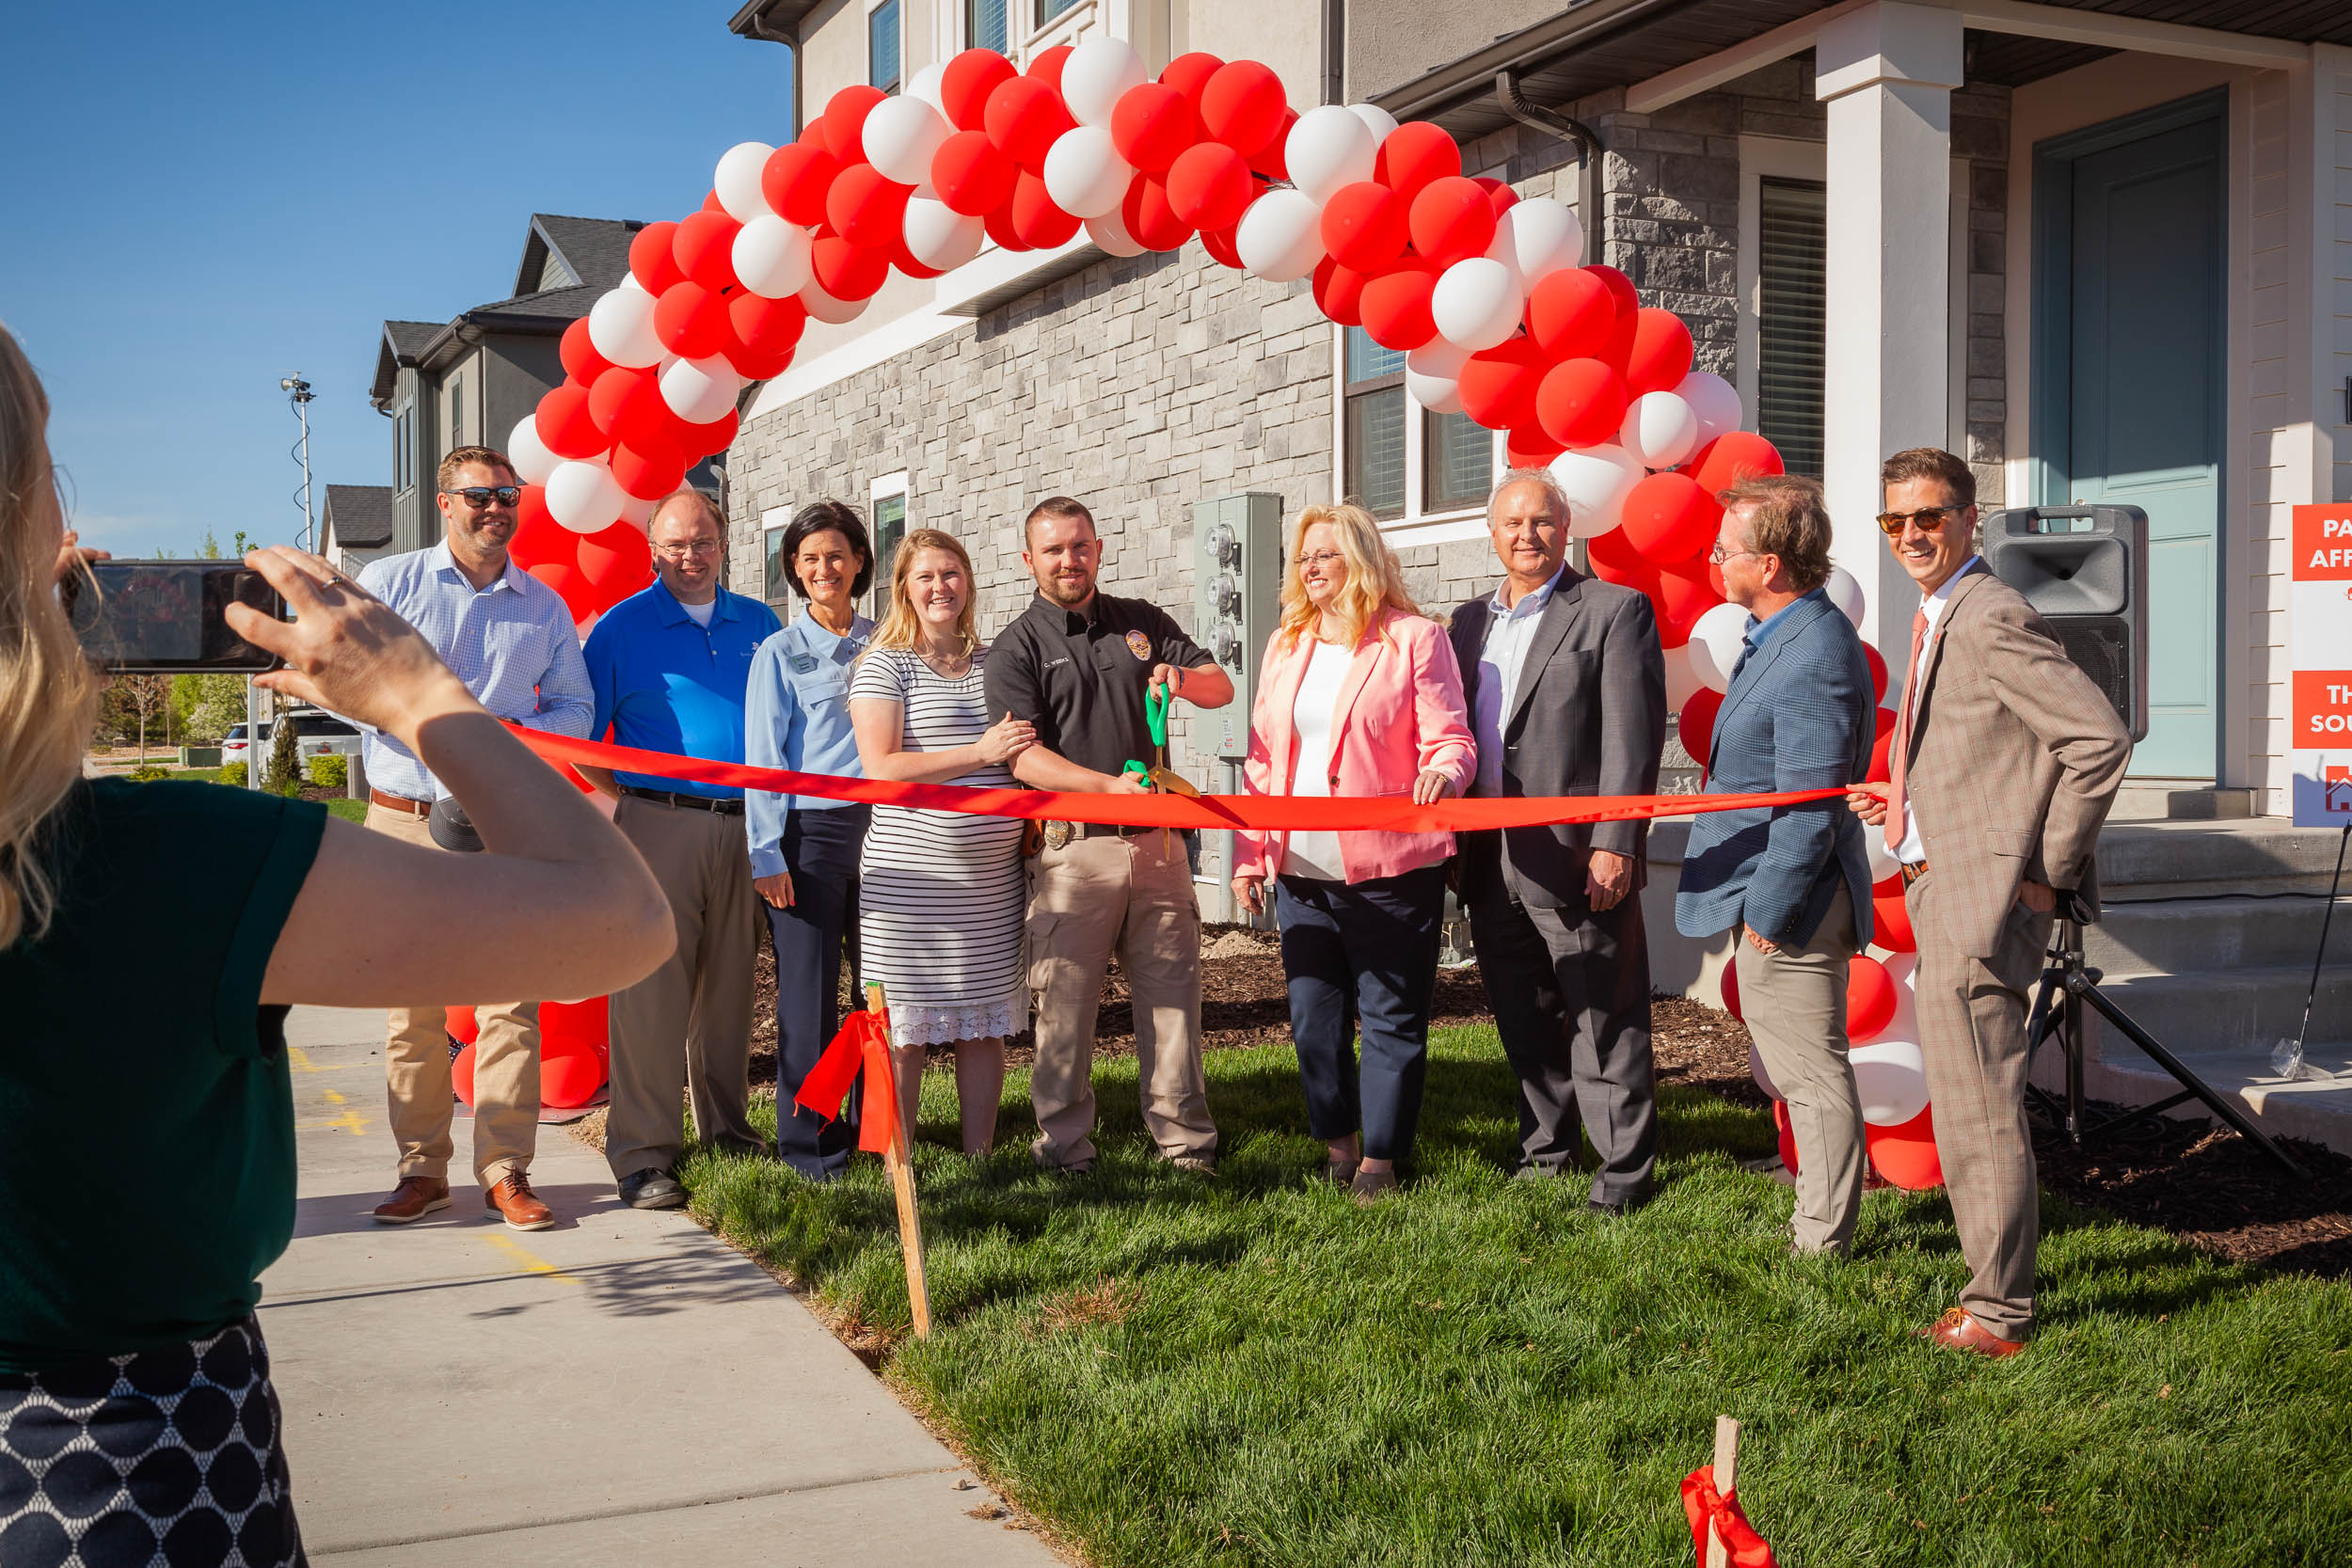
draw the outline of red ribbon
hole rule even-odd
[[[832,1121],[841,1114],[847,1094],[862,1069],[865,1074],[865,1092],[858,1148],[867,1152],[885,1153],[892,1148],[898,1130],[898,1099],[890,1056],[887,1013],[863,1010],[851,1013],[808,1073],[794,1099],[796,1103]]]
[[[1709,1525],[1736,1568],[1776,1568],[1772,1550],[1747,1521],[1737,1501],[1736,1491],[1726,1494],[1716,1492],[1710,1464],[1690,1473],[1681,1484],[1681,1495],[1697,1556],[1698,1568],[1706,1568]]]
[[[1843,796],[1844,787],[1756,794],[1482,798],[1447,800],[1427,806],[1414,805],[1406,795],[1349,798],[1076,793],[905,783],[785,770],[644,751],[513,726],[525,744],[549,762],[795,795],[901,807],[1023,818],[1176,829],[1378,831],[1422,833],[1648,818],[1805,803]]]

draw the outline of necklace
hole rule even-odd
[[[937,654],[928,649],[916,649],[918,656],[928,667],[945,679],[959,679],[969,673],[971,661],[969,653]]]

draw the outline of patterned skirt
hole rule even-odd
[[[30,1373],[0,1373],[0,1562],[10,1568],[295,1568],[305,1564],[282,1448],[280,1414],[258,1323],[250,1318],[200,1340]]]

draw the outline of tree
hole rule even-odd
[[[295,721],[291,714],[281,710],[275,719],[262,786],[269,793],[290,797],[299,795],[300,780]]]
[[[115,677],[116,684],[121,689],[123,705],[127,712],[136,716],[139,760],[142,765],[146,762],[150,722],[164,720],[167,741],[169,732],[170,677],[158,674],[122,674]]]

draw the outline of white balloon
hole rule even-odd
[[[1689,659],[1670,650],[1664,658],[1666,709],[1669,713],[1679,714],[1692,698],[1703,688]],[[1699,761],[1703,766],[1707,759],[1699,757]]]
[[[1361,120],[1372,133],[1376,144],[1383,141],[1398,128],[1399,122],[1386,111],[1374,104],[1360,103],[1347,105],[1348,111]]]
[[[1046,191],[1057,206],[1081,219],[1119,210],[1136,171],[1118,153],[1109,131],[1099,126],[1082,124],[1057,137],[1046,155],[1041,172]]]
[[[1930,1103],[1921,1048],[1914,1041],[1883,1037],[1871,1044],[1851,1049],[1849,1053],[1866,1124],[1882,1127],[1899,1126],[1915,1118]]]
[[[1748,1062],[1753,1081],[1770,1098],[1776,1101],[1785,1099],[1771,1078],[1760,1053],[1752,1042],[1748,1053]]]
[[[1916,983],[1917,958],[1915,953],[1890,954],[1882,952],[1876,955],[1896,983],[1897,1010],[1887,1028],[1881,1032],[1879,1039],[1910,1040],[1918,1038]]]
[[[1639,462],[1621,449],[1611,444],[1565,451],[1550,464],[1552,476],[1567,497],[1570,508],[1570,531],[1572,537],[1591,539],[1618,526],[1625,498],[1646,472]]]
[[[575,632],[579,640],[584,643],[593,631],[595,626],[602,617],[602,611],[592,611],[586,618],[575,622]]]
[[[619,519],[627,496],[604,462],[594,460],[569,460],[560,463],[546,483],[546,502],[551,517],[562,526],[582,535],[598,532]]]
[[[984,219],[959,214],[939,201],[917,197],[909,198],[902,220],[903,233],[910,254],[925,266],[942,272],[951,271],[977,257],[985,237]]]
[[[1673,392],[1656,391],[1637,397],[1629,407],[1618,435],[1622,447],[1651,469],[1669,468],[1686,459],[1698,445],[1699,420],[1690,405]]]
[[[1064,59],[1060,79],[1061,95],[1073,117],[1082,126],[1106,128],[1120,97],[1151,78],[1141,57],[1125,41],[1099,35],[1077,44]]]
[[[1084,220],[1084,226],[1092,243],[1108,256],[1129,258],[1142,254],[1147,248],[1127,231],[1121,211],[1114,211]]]
[[[888,180],[912,187],[929,181],[932,157],[953,130],[942,113],[920,97],[902,93],[875,103],[863,124],[862,140],[868,163]]]
[[[516,475],[526,483],[544,485],[555,468],[563,460],[545,447],[536,431],[535,413],[524,417],[514,428],[504,449]]]
[[[1722,377],[1705,371],[1692,371],[1673,391],[1690,405],[1700,424],[1699,445],[1703,445],[1730,431],[1740,429],[1742,413],[1738,391]]]
[[[942,91],[945,68],[945,62],[936,62],[922,68],[909,81],[904,90],[906,95],[929,103],[943,115],[946,113]]]
[[[760,141],[745,141],[736,145],[721,157],[715,169],[712,187],[724,210],[740,224],[772,213],[760,184],[765,165],[776,149]]]
[[[1321,209],[1313,199],[1296,189],[1274,189],[1260,197],[1246,209],[1235,232],[1235,248],[1248,273],[1268,281],[1287,282],[1311,276],[1326,255],[1320,230]]]
[[[1866,609],[1865,593],[1859,581],[1844,567],[1833,564],[1825,585],[1829,599],[1858,629],[1861,626]]]
[[[1720,693],[1727,691],[1732,671],[1743,643],[1749,612],[1739,605],[1726,603],[1711,607],[1699,617],[1689,635],[1686,657],[1702,684]]]
[[[1585,239],[1581,223],[1574,210],[1549,198],[1529,198],[1517,202],[1498,216],[1495,240],[1485,254],[1513,268],[1528,287],[1551,273],[1579,265]]]
[[[866,309],[870,300],[842,301],[825,292],[819,283],[813,280],[798,292],[798,297],[812,319],[834,325],[845,325],[857,319]]]
[[[1517,332],[1525,305],[1523,289],[1511,268],[1483,256],[1454,263],[1439,276],[1431,297],[1431,313],[1439,334],[1457,347],[1473,352],[1500,345]]]
[[[635,276],[633,272],[625,270],[619,282],[615,285],[616,289],[627,290],[650,296],[650,293]]]
[[[682,420],[693,424],[707,424],[722,419],[732,408],[744,382],[723,356],[713,356],[699,359],[673,359],[660,372],[659,386],[665,404]]]
[[[612,365],[644,369],[659,363],[665,352],[653,328],[654,299],[645,290],[625,286],[606,292],[592,307],[589,317],[589,335],[593,347]]]
[[[1873,885],[1883,882],[1899,869],[1899,862],[1885,842],[1883,825],[1873,826],[1865,824],[1863,837]]]
[[[782,299],[798,293],[811,278],[812,238],[809,231],[772,214],[763,214],[745,222],[732,243],[731,259],[736,275],[749,292],[766,298]]]
[[[1320,207],[1343,186],[1373,179],[1379,141],[1363,119],[1343,106],[1326,104],[1309,110],[1293,125],[1285,143],[1285,162],[1293,184]]]
[[[660,503],[659,499],[644,499],[629,495],[624,490],[624,503],[619,520],[630,524],[643,534],[649,533],[649,525],[653,515]]]
[[[1405,372],[1405,385],[1413,402],[1428,411],[1444,414],[1459,412],[1462,408],[1455,378],[1431,375],[1414,370],[1408,365]]]
[[[1439,338],[1407,353],[1406,367],[1430,378],[1456,379],[1470,357],[1470,352]]]

